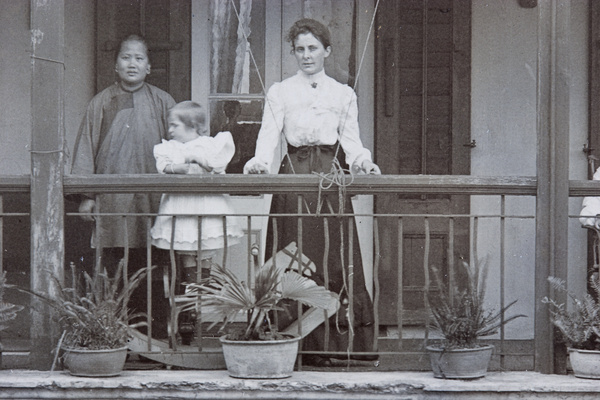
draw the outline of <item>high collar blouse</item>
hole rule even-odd
[[[263,114],[262,124],[257,141],[254,161],[270,166],[282,132],[288,144],[297,147],[315,145],[332,145],[339,141],[346,156],[347,163],[351,165],[356,161],[359,165],[366,159],[371,161],[371,152],[363,147],[359,134],[357,99],[353,89],[327,76],[323,71],[310,77],[299,70],[296,75],[273,85],[268,92]]]

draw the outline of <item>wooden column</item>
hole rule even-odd
[[[51,0],[41,1],[31,0],[31,38],[32,48],[31,69],[32,73],[31,108],[32,128],[31,151],[31,289],[37,292],[49,293],[53,291],[48,271],[62,278],[64,259],[64,207],[62,183],[64,156],[64,84],[64,0]],[[31,351],[30,363],[32,368],[44,370],[50,369],[52,361],[52,353],[58,334],[58,329],[51,319],[51,310],[42,303],[32,300]]]
[[[569,84],[569,30],[570,4],[569,0],[551,0],[539,2],[537,7],[538,13],[537,136],[538,140],[537,156],[536,253],[535,280],[535,370],[544,373],[557,373],[564,372],[564,357],[555,351],[553,330],[547,307],[541,300],[544,296],[558,297],[561,293],[553,293],[547,281],[548,276],[556,276],[566,280],[567,276],[568,234],[569,138],[569,105],[570,101]]]

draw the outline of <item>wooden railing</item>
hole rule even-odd
[[[223,193],[238,195],[250,195],[288,193],[300,194],[313,192],[318,189],[322,177],[314,175],[283,176],[279,175],[230,175],[184,176],[147,175],[121,175],[117,176],[105,175],[79,176],[65,175],[63,182],[63,189],[66,196],[85,193]],[[427,195],[467,195],[500,196],[503,202],[507,196],[537,196],[538,185],[535,177],[491,177],[469,176],[362,176],[354,176],[351,183],[344,188],[347,195],[410,194]],[[30,176],[0,176],[0,194],[28,193],[30,189]],[[596,195],[600,196],[600,183],[591,181],[583,181],[571,180],[569,184],[569,197],[578,197]],[[429,215],[421,215],[420,218],[468,218],[473,230],[473,222],[481,218],[497,218],[501,220],[524,217],[507,215],[503,213],[496,215]],[[421,352],[402,347],[402,332],[399,343],[379,352],[384,357],[396,357],[402,354],[415,357],[419,356]],[[513,355],[534,358],[533,350],[528,346],[526,351],[518,350],[502,350],[500,356]],[[381,215],[368,213],[364,216],[376,218],[393,218],[416,217],[413,215]],[[334,185],[329,188],[322,188],[326,192],[336,192],[338,187]],[[2,227],[3,216],[8,215],[0,207],[0,227]],[[400,317],[398,329],[402,330],[402,321]],[[373,281],[379,280],[376,272]],[[76,217],[73,213],[69,217]]]

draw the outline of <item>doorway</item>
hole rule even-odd
[[[384,174],[405,175],[470,175],[470,150],[475,144],[470,141],[470,63],[471,9],[470,2],[451,0],[417,2],[399,1],[382,2],[377,15],[376,59],[375,74],[376,161]],[[379,280],[381,288],[379,310],[381,325],[421,325],[425,320],[424,288],[427,282],[424,269],[425,231],[425,217],[403,217],[401,230],[397,218],[388,218],[380,220],[381,258]],[[468,196],[434,195],[410,195],[399,193],[376,196],[375,213],[422,214],[433,215],[468,214],[470,206]],[[469,218],[457,218],[451,224],[448,218],[427,218],[429,226],[429,265],[444,269],[458,256],[468,258]],[[399,306],[397,296],[403,297]]]

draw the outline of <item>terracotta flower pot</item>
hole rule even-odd
[[[63,347],[64,354],[63,355],[65,365],[71,375],[87,377],[109,377],[119,375],[123,370],[127,355],[127,347],[115,349],[99,350],[93,350],[74,348],[67,348]]]
[[[298,351],[299,336],[293,336],[288,339],[279,340],[249,341],[230,340],[223,336],[220,339],[222,344],[225,361],[229,375],[238,378],[253,378],[260,379],[285,378],[291,376]]]
[[[568,348],[569,359],[575,376],[581,378],[596,379],[600,379],[600,351],[594,350],[587,350]]]
[[[435,378],[450,379],[470,379],[482,377],[486,375],[489,363],[494,348],[491,344],[477,348],[459,349],[445,349],[432,346],[426,346],[430,356],[431,365]]]

